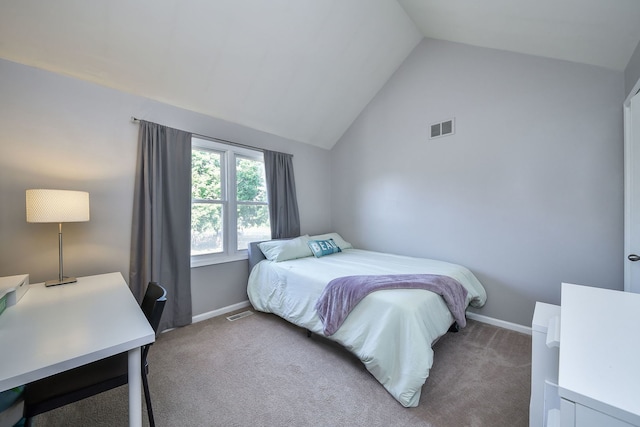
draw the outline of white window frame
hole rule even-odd
[[[223,252],[217,253],[191,255],[191,267],[197,267],[248,259],[248,253],[247,249],[237,250],[237,205],[236,182],[236,157],[238,156],[264,162],[263,152],[207,139],[200,137],[192,136],[192,149],[198,148],[222,153],[221,160],[221,188],[223,216]]]

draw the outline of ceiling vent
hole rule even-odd
[[[432,124],[430,126],[430,139],[438,138],[439,137],[451,135],[455,133],[455,129],[454,118],[452,118],[441,122]]]

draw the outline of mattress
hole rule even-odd
[[[369,371],[396,400],[406,407],[418,406],[422,389],[433,363],[432,344],[448,331],[454,320],[442,297],[432,292],[420,289],[394,289],[377,291],[368,295],[353,309],[340,328],[329,339],[339,343],[359,358]],[[313,256],[279,262],[264,260],[255,265],[250,274],[247,290],[250,302],[256,310],[275,314],[292,323],[323,336],[323,325],[315,309],[316,302],[329,281],[335,278],[354,275],[391,274],[436,274],[448,276],[460,282],[468,291],[467,305],[481,307],[486,302],[486,292],[476,277],[465,267],[447,262],[354,249],[346,249],[341,252],[319,258]]]

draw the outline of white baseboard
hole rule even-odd
[[[530,335],[532,334],[531,328],[521,325],[497,319],[471,312],[467,312],[466,314],[469,319],[518,332]],[[208,312],[197,315],[192,317],[192,322],[195,323],[226,314],[250,306],[250,302],[246,299],[245,301]]]
[[[522,325],[509,322],[493,318],[475,313],[471,312],[467,312],[466,314],[468,318],[480,322],[507,329],[526,334],[531,335],[532,333],[531,327],[527,327]]]
[[[226,314],[227,313],[237,310],[250,306],[250,302],[246,299],[245,301],[215,310],[194,316],[192,318],[192,322],[195,323]]]

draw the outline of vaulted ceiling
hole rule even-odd
[[[320,147],[331,148],[423,37],[427,37],[595,65],[623,71],[640,39],[640,1],[636,0],[189,0],[19,0],[0,3],[0,58],[72,76]]]

